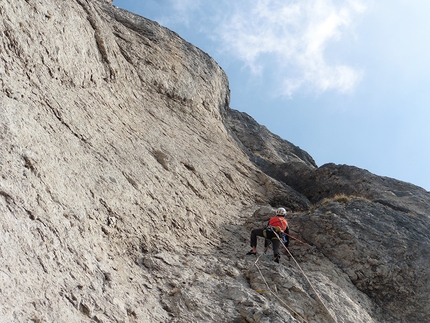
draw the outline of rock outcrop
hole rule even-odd
[[[319,168],[306,152],[273,134],[243,113],[229,109],[228,77],[211,57],[159,24],[115,7],[107,0],[40,1],[30,0],[2,0],[0,4],[1,23],[0,62],[1,89],[0,106],[0,322],[424,322],[429,316],[429,222],[430,193],[413,185],[377,176],[351,166],[325,165]],[[249,248],[249,230],[264,225],[278,205],[293,209],[288,218],[294,238],[278,266],[268,256],[244,256]]]
[[[363,292],[382,308],[386,316],[379,320],[390,322],[419,322],[425,320],[430,310],[430,306],[426,300],[430,292],[430,260],[429,192],[412,184],[385,177],[377,176],[367,171],[353,166],[329,164],[317,167],[311,158],[302,152],[295,146],[271,135],[251,118],[233,110],[229,114],[229,125],[256,165],[267,174],[290,187],[307,198],[313,205],[309,211],[291,219],[292,226],[306,241],[313,241],[320,251],[342,270],[359,290]],[[280,158],[269,149],[281,142],[283,150],[275,149],[276,153],[282,150],[286,157]]]

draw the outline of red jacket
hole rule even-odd
[[[270,219],[268,225],[271,226],[276,227],[280,227],[281,231],[284,232],[285,232],[288,226],[287,220],[283,217],[279,216],[275,216]]]

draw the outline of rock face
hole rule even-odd
[[[228,121],[231,128],[253,161],[262,171],[306,197],[313,206],[304,214],[298,214],[290,220],[291,226],[305,241],[312,241],[321,252],[347,276],[357,289],[368,295],[384,314],[377,319],[384,322],[424,322],[430,311],[430,305],[427,299],[430,292],[430,257],[429,192],[414,185],[390,178],[377,176],[365,170],[345,165],[326,164],[318,168],[309,156],[290,143],[286,143],[272,135],[268,135],[266,130],[249,117],[231,109]],[[276,153],[272,153],[271,147],[276,147],[280,142],[283,148],[275,148]],[[277,156],[281,150],[286,157]]]
[[[392,179],[379,177],[351,166],[327,165],[318,168],[308,153],[272,134],[245,114],[230,109],[227,76],[211,57],[156,23],[112,6],[111,1],[87,0],[61,1],[2,0],[0,4],[1,23],[0,62],[1,87],[0,106],[0,322],[424,322],[429,316],[429,220],[430,194],[418,187]],[[292,240],[287,254],[276,264],[259,248],[260,256],[243,256],[249,250],[249,233],[252,228],[263,226],[279,205],[295,211],[288,215],[292,235],[299,240]]]

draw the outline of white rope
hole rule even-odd
[[[333,320],[333,321],[337,323],[338,322],[336,317],[334,317],[327,307],[320,294],[313,285],[299,264],[293,256],[289,250],[283,243],[278,234],[274,231],[273,231],[276,236],[280,242],[281,244],[288,253],[289,255],[294,261],[309,284],[310,286],[317,296],[318,299],[326,310],[327,312]],[[335,312],[333,308],[330,309],[332,309],[334,313]],[[331,307],[330,305],[327,306]],[[342,318],[341,321],[343,322]]]
[[[256,267],[260,274],[263,280],[263,281],[272,295],[273,295],[286,307],[293,313],[295,314],[303,320],[303,323],[310,323],[304,319],[301,315],[289,306],[274,292],[272,290],[269,286],[265,278],[258,265],[257,264],[261,256],[260,254],[254,264],[255,268]]]

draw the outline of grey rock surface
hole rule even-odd
[[[259,124],[250,116],[245,113],[234,110],[229,108],[226,120],[229,128],[239,143],[247,153],[251,160],[266,172],[270,170],[270,165],[274,165],[286,163],[291,164],[301,164],[307,168],[314,169],[318,167],[313,159],[308,153],[289,142],[270,132],[266,127]]]
[[[310,155],[258,125],[248,116],[229,108],[228,77],[211,57],[159,24],[115,7],[107,0],[42,1],[28,0],[0,0],[0,80],[0,322],[423,322],[430,314],[428,302],[429,193],[413,185],[377,176],[353,167],[327,165],[318,168]],[[287,215],[292,235],[301,240],[292,240],[279,265],[263,252],[260,240],[258,256],[247,256],[250,229],[264,225],[278,206],[290,207],[294,212]],[[335,198],[338,193],[347,194],[343,199]]]
[[[317,167],[306,157],[299,160],[294,156],[307,156],[297,152],[298,148],[288,142],[284,147],[285,158],[281,159],[267,152],[267,147],[273,146],[273,139],[266,135],[264,129],[260,131],[249,131],[249,128],[259,128],[255,121],[248,116],[242,117],[238,111],[230,114],[239,142],[250,152],[253,163],[267,174],[286,185],[309,200],[312,206],[307,212],[299,213],[291,222],[294,229],[306,241],[313,241],[319,250],[344,272],[355,286],[371,298],[384,311],[384,318],[378,319],[385,322],[417,322],[426,321],[430,311],[430,306],[427,300],[430,290],[430,226],[429,221],[430,194],[426,190],[411,184],[394,179],[375,175],[365,170],[353,166],[329,164]]]

